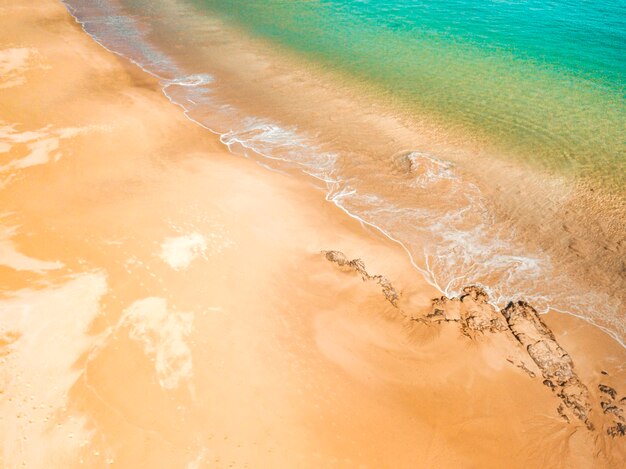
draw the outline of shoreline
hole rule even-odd
[[[621,437],[610,437],[614,415],[604,412],[599,384],[624,395],[626,351],[587,322],[550,313],[542,317],[573,361],[578,378],[587,389],[593,431],[577,416],[558,411],[562,399],[544,384],[542,375],[508,331],[484,331],[466,337],[457,318],[431,325],[440,292],[417,271],[401,243],[327,199],[313,179],[298,172],[265,167],[265,159],[233,157],[219,137],[195,124],[163,96],[158,80],[92,41],[60,3],[52,0],[10,0],[0,17],[0,58],[13,57],[14,49],[28,50],[26,62],[12,62],[10,91],[0,95],[0,144],[7,162],[2,174],[5,206],[0,243],[0,372],[0,465],[38,467],[140,467],[368,467],[413,468],[417,463],[435,467],[560,465],[612,467],[626,460]],[[344,252],[357,271],[328,263],[328,250]]]
[[[169,102],[180,108],[183,113],[188,120],[215,135],[219,136],[222,143],[232,154],[249,158],[248,152],[252,152],[255,158],[274,160],[281,159],[266,154],[242,141],[235,142],[245,148],[243,155],[232,149],[233,142],[224,142],[225,133],[216,130],[190,115],[191,111],[171,96],[166,90],[171,86],[186,86],[193,87],[203,83],[181,83],[178,78],[168,79],[150,70],[134,59],[122,53],[109,48],[86,29],[84,24],[72,11],[72,7],[64,0],[60,0],[74,20],[91,39],[107,51],[127,60],[159,81],[161,90]],[[450,290],[441,286],[435,275],[428,267],[427,262],[425,268],[418,265],[409,247],[400,240],[390,234],[383,226],[366,220],[343,205],[331,196],[332,191],[327,187],[325,191],[325,197],[349,216],[373,228],[392,241],[400,245],[407,254],[412,265],[426,281],[436,288],[444,295],[451,297],[458,295],[466,284],[454,290]],[[541,314],[547,314],[551,311],[561,314],[566,314],[581,319],[598,328],[614,340],[622,347],[626,349],[626,343],[619,333],[607,326],[598,323],[596,319],[586,316],[582,313],[561,309],[550,305],[541,308]],[[296,169],[295,173],[302,173],[324,183],[330,183],[324,177],[313,174],[302,169]],[[489,292],[491,298],[493,298],[493,291],[490,286],[479,282],[468,282],[477,285]],[[503,303],[492,303],[496,307],[504,307],[508,301],[515,301],[518,296]],[[294,173],[291,167],[286,169],[290,172]],[[288,164],[288,160],[283,160]]]

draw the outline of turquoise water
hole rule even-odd
[[[624,97],[626,70],[626,3],[622,0],[585,1],[389,0],[327,0],[297,1],[195,0],[195,4],[241,25],[255,34],[303,54],[330,68],[359,79],[383,93],[406,111],[424,113],[438,120],[443,127],[461,129],[469,135],[486,138],[509,157],[575,177],[590,177],[612,188],[621,188],[626,182],[626,109]]]
[[[253,27],[256,32],[311,52],[333,54],[327,50],[346,46],[354,52],[359,50],[352,45],[333,41],[338,38],[353,40],[352,34],[363,33],[360,28],[403,33],[448,41],[472,42],[480,47],[509,52],[518,57],[550,63],[567,68],[576,73],[583,71],[593,77],[606,79],[622,88],[626,67],[626,3],[622,0],[587,1],[546,1],[542,0],[514,1],[480,0],[465,1],[451,0],[369,0],[291,1],[270,0],[265,2],[202,0],[204,6],[217,9]],[[291,24],[285,24],[286,19],[292,20]]]

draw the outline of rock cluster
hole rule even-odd
[[[397,309],[400,296],[388,279],[381,275],[370,275],[366,270],[364,262],[360,259],[348,260],[346,256],[340,251],[322,251],[328,261],[332,262],[342,267],[344,267],[359,273],[364,281],[370,280],[375,282],[380,286],[385,298]]]
[[[425,318],[431,322],[438,323],[444,321],[458,323],[463,334],[470,338],[475,338],[478,334],[499,332],[511,334],[535,364],[543,376],[544,382],[562,401],[558,411],[563,418],[570,421],[564,409],[568,409],[590,429],[594,428],[588,416],[591,409],[588,390],[575,373],[572,359],[560,346],[550,329],[545,325],[534,308],[524,302],[509,303],[501,312],[488,302],[488,295],[482,288],[475,286],[463,288],[463,293],[457,298],[442,297],[433,300],[431,312]],[[517,363],[509,358],[509,361],[522,369],[532,377],[536,374],[526,366],[523,361]]]
[[[553,333],[543,322],[534,308],[525,302],[520,301],[512,303],[502,310],[502,314],[506,320],[511,333],[524,348],[541,371],[544,379],[544,384],[557,394],[567,408],[589,428],[594,428],[588,416],[591,409],[588,389],[580,380],[575,372],[572,359],[558,343]]]
[[[426,317],[432,322],[451,321],[459,323],[463,334],[471,338],[475,337],[479,333],[489,332],[506,331],[507,327],[503,317],[493,306],[488,303],[488,296],[484,290],[476,286],[470,286],[463,289],[463,294],[456,298],[448,298],[444,296],[433,300],[432,305],[432,311]]]
[[[552,332],[542,320],[536,310],[526,302],[521,301],[509,303],[504,309],[499,310],[491,304],[485,290],[477,286],[468,286],[463,289],[463,293],[455,298],[442,297],[433,299],[430,312],[425,316],[414,317],[401,310],[409,319],[428,324],[457,323],[463,335],[473,340],[484,334],[507,334],[519,359],[507,358],[509,362],[522,369],[533,379],[540,372],[545,385],[560,398],[561,402],[557,410],[558,414],[569,423],[571,415],[583,422],[589,430],[593,430],[594,426],[590,419],[591,407],[589,390],[581,381],[575,371],[573,361],[569,354],[560,346]],[[619,399],[617,391],[608,385],[600,384],[598,388],[602,397],[601,403],[602,412],[612,423],[607,427],[607,432],[611,437],[626,436],[626,396]],[[338,251],[322,251],[326,259],[344,269],[358,273],[364,281],[374,281],[379,285],[387,301],[397,308],[400,295],[386,278],[380,275],[370,275],[361,259],[348,260],[344,254]],[[602,375],[609,374],[603,370]]]
[[[599,384],[598,389],[602,394],[601,407],[604,414],[612,417],[612,424],[607,429],[607,434],[613,437],[626,435],[626,419],[624,416],[624,407],[626,407],[626,396],[618,400],[618,394],[616,389],[604,384]]]

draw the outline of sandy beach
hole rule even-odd
[[[476,289],[460,299],[432,301],[442,296],[413,266],[403,248],[326,200],[315,179],[268,169],[261,160],[232,155],[214,134],[193,123],[163,95],[157,79],[92,41],[57,0],[8,0],[0,5],[0,386],[0,466],[8,468],[136,467],[207,468],[624,467],[626,456],[626,350],[603,331],[575,317],[550,312],[539,320],[526,304],[498,312]]]

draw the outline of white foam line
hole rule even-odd
[[[304,173],[314,178],[324,182],[328,184],[339,184],[341,180],[337,180],[326,178],[325,177],[316,175],[308,171],[304,170],[302,170]]]
[[[235,144],[235,143],[240,145],[246,149],[258,155],[271,160],[280,161],[293,165],[297,165],[301,167],[307,167],[304,163],[270,155],[263,152],[246,143],[246,142],[230,135],[226,142],[225,138],[228,133],[221,134],[210,129],[208,129],[220,136],[220,142],[224,144],[232,154],[237,155],[237,153],[231,149],[231,146]],[[316,175],[301,168],[301,171],[319,180],[327,183],[332,182],[332,183],[339,182],[327,179],[322,176]],[[186,116],[192,121],[200,125],[205,128],[209,128],[190,117]]]
[[[134,64],[150,75],[162,81],[166,79],[151,71],[142,66],[139,62],[123,54],[109,48],[102,43],[92,34],[88,32],[85,26],[85,23],[79,20],[75,14],[72,6],[68,4],[65,0],[59,0],[66,8],[68,12],[72,17],[76,23],[80,25],[82,30],[89,36],[98,44],[102,47],[109,52],[114,54],[127,60]]]
[[[82,30],[98,44],[106,50],[129,61],[151,76],[159,80],[162,92],[169,102],[181,108],[186,118],[192,122],[218,136],[221,143],[225,145],[229,152],[237,156],[242,156],[233,151],[230,144],[224,141],[226,134],[216,131],[190,116],[189,111],[185,106],[171,98],[166,89],[171,85],[186,86],[195,86],[208,83],[197,83],[181,82],[177,79],[167,79],[146,68],[139,62],[102,44],[96,37],[87,31],[84,23],[79,20],[65,0],[60,0],[76,23],[80,25]],[[376,230],[393,242],[401,246],[406,253],[412,266],[423,276],[427,283],[439,290],[443,295],[450,296],[448,292],[439,285],[432,270],[429,266],[427,255],[425,259],[426,269],[419,267],[415,261],[413,255],[403,242],[394,237],[381,227],[365,220],[359,216],[351,212],[337,201],[329,189],[324,199],[331,202],[352,218]],[[576,317],[585,321],[598,328],[614,339],[621,346],[626,349],[626,343],[622,341],[617,333],[596,323],[593,319],[571,312],[548,306],[546,311],[551,310]],[[256,154],[269,159],[283,161],[291,164],[296,163],[303,167],[301,163],[267,155],[238,139],[234,138],[237,143]],[[303,171],[310,176],[327,183],[326,179],[311,173]],[[474,281],[473,284],[480,286],[486,290],[491,296],[492,290],[488,287]],[[489,304],[499,309],[498,304],[490,300]],[[436,160],[436,158],[424,154],[427,158]],[[421,152],[416,152],[421,155]]]
[[[430,271],[423,269],[417,265],[412,254],[406,246],[399,240],[394,237],[381,227],[365,220],[359,216],[351,212],[338,202],[335,196],[331,196],[328,192],[325,199],[333,203],[350,217],[357,220],[363,224],[371,227],[378,231],[390,240],[400,245],[408,255],[410,262],[417,271],[420,272],[428,283],[443,293],[443,291]],[[354,189],[352,193],[357,192]]]
[[[216,135],[223,135],[198,121],[192,118],[188,114],[188,110],[181,104],[173,100],[166,91],[166,88],[172,85],[191,86],[191,85],[185,83],[177,82],[177,79],[171,80],[164,77],[144,67],[140,62],[117,51],[111,49],[98,40],[94,35],[87,31],[84,23],[78,19],[74,12],[72,7],[64,0],[60,0],[74,20],[88,36],[92,38],[95,42],[107,51],[117,56],[129,61],[151,76],[159,80],[162,86],[161,90],[169,102],[183,109],[185,115],[189,120]]]
[[[271,167],[270,165],[266,164],[261,161],[256,161],[256,164],[260,166],[266,170],[277,173],[283,175],[287,175],[289,174],[285,171],[275,168]]]

